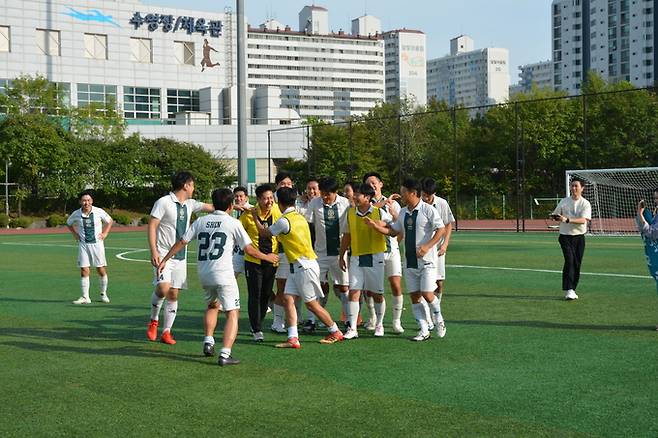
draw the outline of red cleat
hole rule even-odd
[[[339,330],[337,332],[331,333],[321,340],[319,342],[322,344],[332,344],[334,343],[343,341],[344,339],[343,333]]]
[[[158,320],[151,320],[147,328],[147,339],[151,341],[156,341],[157,337]]]
[[[298,338],[294,337],[295,338],[289,338],[286,342],[277,344],[274,346],[277,348],[287,348],[300,349],[301,345]]]
[[[171,333],[168,329],[167,331],[163,332],[160,339],[161,342],[167,344],[172,345],[176,344],[176,342]]]

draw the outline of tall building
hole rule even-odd
[[[658,76],[658,35],[655,30],[658,19],[658,0],[553,0],[551,7],[554,85],[556,89],[566,90],[569,94],[578,94],[588,71],[593,71],[610,82],[625,80],[638,87],[653,86]]]
[[[369,15],[364,15],[352,20],[352,35],[365,36],[376,36],[381,34],[381,21],[376,17]]]
[[[519,66],[519,84],[521,92],[527,92],[531,90],[533,84],[540,89],[554,90],[553,75],[553,62],[549,60]]]
[[[510,80],[509,71],[509,54],[507,49],[499,48],[474,49],[473,39],[463,35],[451,40],[450,45],[451,49],[450,54],[440,58],[429,60],[427,64],[427,90],[428,98],[446,102],[450,105],[458,105],[467,107],[501,103],[508,100]]]
[[[425,105],[427,101],[426,60],[426,35],[419,30],[399,29],[386,32],[383,35],[385,55],[385,96],[387,102],[407,98],[412,100],[419,105]]]

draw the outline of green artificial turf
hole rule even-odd
[[[240,279],[243,306],[238,341],[232,352],[243,364],[223,369],[201,354],[203,300],[194,265],[189,266],[189,290],[182,294],[174,332],[178,342],[174,347],[145,340],[152,287],[145,233],[112,233],[107,242],[110,305],[98,302],[97,277],[92,277],[91,306],[74,306],[70,302],[80,295],[75,243],[68,235],[0,236],[0,436],[328,436],[658,436],[658,332],[658,301],[654,281],[647,276],[641,241],[636,237],[616,238],[588,237],[578,302],[562,301],[560,272],[562,260],[556,234],[476,233],[456,232],[449,249],[446,290],[442,305],[448,336],[419,344],[408,341],[416,331],[409,301],[403,316],[404,336],[388,334],[381,340],[362,330],[360,339],[327,346],[317,343],[325,333],[302,335],[302,350],[279,350],[272,347],[286,336],[266,332],[265,344],[253,344],[249,335],[244,280]],[[337,297],[331,295],[328,306],[335,318],[340,314]],[[390,301],[385,326],[390,328]]]

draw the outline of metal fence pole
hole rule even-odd
[[[584,163],[584,168],[588,170],[588,137],[587,114],[587,97],[584,93],[582,96],[583,124],[583,141]]]
[[[267,145],[268,161],[268,183],[272,182],[271,173],[271,132],[269,129],[267,132]]]
[[[398,127],[397,125],[398,130],[397,135],[398,133],[398,143],[399,173],[399,183],[401,186],[403,179],[403,161],[402,138],[402,133],[401,122],[402,116],[398,109]]]
[[[514,126],[515,136],[516,158],[516,225],[516,231],[519,232],[520,230],[520,183],[520,155],[519,134],[519,125],[518,102],[514,102],[514,119],[515,117]]]
[[[454,162],[454,174],[453,178],[454,188],[454,204],[455,212],[458,212],[459,203],[458,200],[458,158],[457,135],[457,120],[456,109],[457,108],[453,107],[451,113],[452,124],[453,132],[453,140]],[[455,218],[455,230],[458,230],[459,213]]]
[[[353,141],[352,120],[350,120],[348,126],[348,133],[349,139],[348,137],[349,153],[349,163],[348,180],[352,181],[354,171],[353,160]]]

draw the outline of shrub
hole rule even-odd
[[[0,213],[0,228],[6,228],[9,223],[9,216],[5,215],[7,214],[2,213],[1,215]]]
[[[65,225],[66,223],[67,217],[63,215],[56,214],[52,214],[46,218],[46,226],[49,227],[57,227],[61,225]]]
[[[118,213],[112,216],[112,217],[115,222],[121,225],[129,225],[133,222],[129,215]]]
[[[10,223],[9,224],[11,228],[29,228],[29,227],[32,223],[32,219],[25,217],[21,217],[13,219],[12,219]]]
[[[150,215],[143,215],[140,220],[140,224],[144,225],[148,224],[148,223],[150,219]]]

